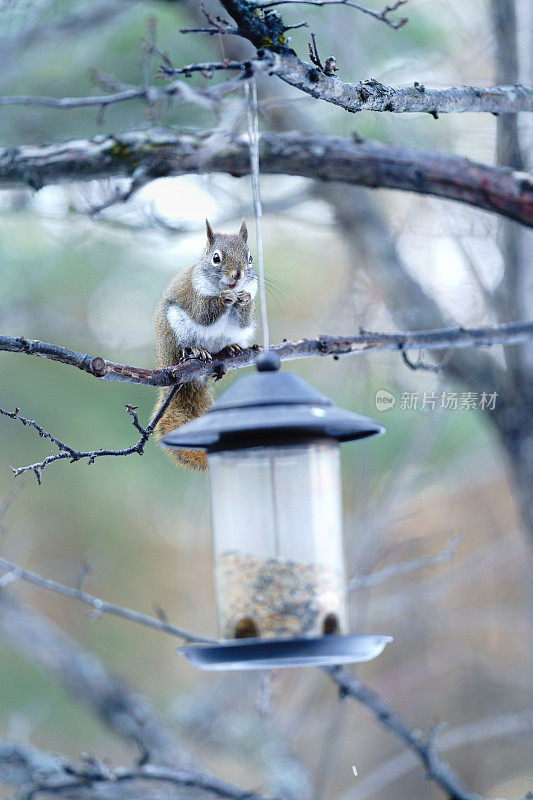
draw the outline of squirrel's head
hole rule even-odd
[[[251,279],[255,281],[255,275],[253,267],[253,260],[247,242],[248,236],[246,222],[243,221],[237,234],[230,234],[214,233],[208,220],[206,220],[207,244],[201,259],[197,262],[195,281],[197,290],[203,295],[218,295],[221,289],[241,290]]]

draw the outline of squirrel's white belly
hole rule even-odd
[[[231,317],[230,310],[225,312],[211,325],[203,325],[194,321],[185,310],[176,305],[171,305],[167,312],[167,320],[175,335],[178,346],[189,347],[194,346],[203,348],[212,353],[217,353],[229,344],[238,344],[243,347],[248,346],[251,342],[254,331],[253,324],[246,327],[240,326],[236,320]]]

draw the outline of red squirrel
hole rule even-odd
[[[186,269],[171,280],[165,289],[156,307],[155,320],[157,359],[161,368],[177,365],[193,358],[209,362],[216,353],[235,354],[251,343],[254,330],[254,301],[258,284],[253,265],[253,259],[247,244],[248,235],[245,220],[236,234],[214,233],[208,220],[206,220],[207,241],[205,249],[195,265]],[[206,377],[185,383],[174,397],[157,425],[156,434],[159,439],[172,430],[207,412],[212,400]],[[172,450],[168,453],[181,465],[203,470],[208,466],[204,451]],[[160,390],[156,411],[160,408],[169,390],[165,388]]]

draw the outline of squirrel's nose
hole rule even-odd
[[[235,283],[239,281],[242,275],[242,271],[240,268],[236,268],[231,271],[229,278],[230,277],[231,281]]]

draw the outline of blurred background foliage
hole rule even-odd
[[[459,550],[446,563],[351,592],[352,630],[383,630],[396,638],[383,657],[357,670],[416,726],[427,729],[440,718],[454,731],[470,723],[532,709],[531,636],[527,582],[529,554],[522,535],[501,449],[485,413],[473,410],[403,410],[401,392],[462,391],[437,375],[409,371],[396,354],[383,352],[340,360],[295,361],[289,366],[345,407],[373,416],[388,427],[387,436],[343,449],[346,546],[350,577],[442,549],[452,535],[460,534]],[[0,196],[0,317],[2,333],[42,339],[129,364],[154,365],[153,307],[168,278],[193,262],[202,246],[205,214],[227,231],[237,229],[243,209],[253,230],[250,181],[218,175],[157,180],[124,205],[91,218],[86,209],[114,191],[115,182],[43,188],[40,192],[4,191]],[[351,765],[366,777],[403,750],[354,703],[337,704],[333,686],[316,670],[288,670],[272,678],[270,711],[257,676],[200,674],[177,654],[175,640],[109,617],[93,621],[73,602],[20,585],[19,594],[153,698],[197,748],[205,763],[222,777],[249,785],[294,785],[295,797],[308,780],[316,797],[438,797],[418,766],[367,794],[358,792]],[[41,488],[30,475],[17,480],[24,488],[4,519],[2,555],[50,577],[73,585],[84,561],[95,567],[85,585],[93,594],[149,613],[159,603],[172,621],[204,634],[215,634],[207,478],[176,470],[152,440],[142,458],[101,459],[92,465],[60,463],[45,471]],[[90,80],[92,68],[130,85],[143,82],[141,43],[151,16],[157,20],[157,44],[177,65],[220,57],[216,38],[179,35],[179,27],[199,22],[191,7],[177,2],[108,2],[91,23],[84,2],[3,2],[0,11],[0,93],[82,96],[103,91]],[[354,258],[339,236],[329,206],[312,197],[306,180],[268,177],[261,184],[269,211],[264,226],[272,339],[395,327],[372,283],[372,264],[352,270]],[[493,45],[485,0],[410,0],[408,25],[398,33],[348,8],[283,10],[286,22],[308,20],[324,56],[334,51],[345,80],[372,77],[390,84],[487,85],[493,80]],[[501,274],[496,218],[450,203],[391,192],[374,192],[411,272],[433,293],[445,313],[466,325],[492,322],[474,275],[491,288]],[[121,447],[137,439],[123,404],[138,404],[142,420],[149,419],[156,396],[151,388],[99,382],[71,368],[40,359],[3,354],[0,364],[0,406],[15,407],[76,448]],[[132,756],[125,746],[39,672],[0,643],[1,734],[72,755],[85,751],[117,761]],[[494,163],[495,119],[484,114],[424,115],[348,114],[287,89],[278,115],[295,103],[311,124],[341,135],[357,134],[408,146],[443,150]],[[63,112],[35,107],[1,109],[0,140],[6,145],[64,140],[149,127],[146,109],[140,102],[110,107],[99,122],[96,109]],[[521,796],[532,787],[531,732],[469,740],[446,754],[470,787],[487,796]],[[0,497],[15,485],[9,468],[42,459],[50,449],[34,432],[1,418]],[[159,110],[161,126],[212,128],[220,121],[213,112],[176,102]],[[394,393],[396,407],[381,413],[374,404],[378,388]],[[294,32],[292,44],[304,58],[309,30]],[[187,231],[172,234],[157,222],[162,219]],[[270,96],[269,82],[260,85],[260,100]],[[265,111],[261,126],[275,124]]]

